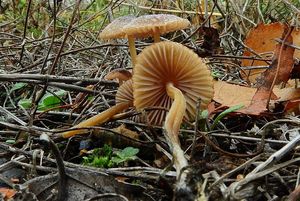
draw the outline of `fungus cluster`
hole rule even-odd
[[[159,41],[160,34],[164,34],[173,31],[182,29],[188,27],[190,24],[188,20],[173,15],[165,14],[158,14],[154,15],[148,15],[142,16],[137,18],[133,16],[124,16],[116,19],[108,25],[105,28],[100,34],[100,38],[105,40],[121,38],[128,38],[129,44],[129,49],[132,60],[133,66],[135,65],[137,56],[135,46],[134,38],[140,38],[152,36],[154,37],[155,41]],[[130,104],[127,104],[127,108],[125,103],[119,104],[84,121],[73,127],[79,129],[66,132],[61,135],[64,137],[70,137],[74,135],[84,133],[84,130],[78,128],[84,127],[100,125],[110,119],[114,115],[128,108]],[[131,92],[131,97],[133,96],[132,91],[132,83],[124,86],[121,84],[125,81],[131,78],[131,74],[122,70],[115,70],[107,75],[105,79],[119,79],[119,84],[123,86],[118,90],[117,97],[119,93],[123,93],[125,86],[131,86],[131,90],[127,87],[127,90]],[[116,102],[121,102],[118,98],[116,98]],[[127,101],[125,98],[125,102]]]
[[[98,125],[107,121],[114,115],[134,105],[138,110],[143,108],[157,106],[169,109],[169,113],[162,110],[152,111],[149,112],[149,123],[156,125],[163,125],[165,130],[164,134],[174,159],[174,164],[179,177],[180,171],[188,164],[183,151],[180,146],[180,141],[178,135],[181,123],[184,118],[189,121],[195,120],[196,105],[199,99],[201,100],[201,108],[206,107],[213,97],[213,83],[208,68],[194,52],[181,44],[172,42],[158,42],[160,34],[185,28],[190,24],[187,20],[171,15],[160,14],[138,17],[140,18],[128,17],[118,18],[105,28],[100,36],[105,39],[119,37],[123,38],[128,37],[130,47],[134,43],[134,38],[153,36],[157,43],[147,47],[136,57],[135,48],[130,48],[134,68],[134,72],[131,79],[131,75],[126,75],[115,72],[111,73],[110,78],[130,79],[122,84],[119,88],[116,97],[116,105],[105,111],[75,126],[77,128]],[[79,132],[77,131],[64,132],[63,137],[69,137]],[[112,35],[107,37],[108,30],[116,32]],[[80,132],[85,131],[80,128]]]

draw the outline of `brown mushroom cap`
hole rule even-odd
[[[125,26],[132,21],[132,20],[136,18],[133,16],[124,16],[116,19],[104,28],[102,32],[99,34],[100,38],[106,40],[120,38],[126,38],[126,34],[123,31],[123,27]]]
[[[133,20],[127,25],[123,27],[123,31],[128,35],[132,36],[135,38],[141,38],[145,37],[152,36],[155,34],[159,34],[159,35],[178,30],[187,28],[190,24],[190,22],[186,19],[181,18],[177,16],[168,14],[155,14],[151,15],[147,15],[141,16]]]
[[[117,104],[121,103],[130,102],[132,103],[131,105],[133,105],[133,90],[133,86],[132,79],[128,79],[130,80],[125,81],[119,88],[116,94],[116,102]]]
[[[167,83],[171,83],[182,92],[186,100],[187,109],[185,115],[188,120],[192,120],[195,118],[196,104],[199,98],[201,99],[201,108],[206,107],[213,97],[213,85],[212,78],[206,64],[191,50],[180,44],[172,42],[160,42],[147,47],[138,55],[135,70],[133,77],[134,89],[134,104],[137,109],[154,106],[170,108],[173,100],[167,95],[166,88]],[[166,111],[160,110],[149,114],[149,122],[156,125],[161,125],[166,115]]]
[[[121,86],[123,82],[128,80],[131,79],[132,75],[128,70],[122,69],[115,69],[111,71],[105,76],[105,79],[109,80],[118,79],[119,81],[119,83]]]

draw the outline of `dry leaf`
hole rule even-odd
[[[264,72],[262,74],[258,80],[258,88],[256,92],[251,101],[250,107],[240,110],[244,113],[255,115],[259,115],[262,113],[267,111],[268,105],[271,99],[275,99],[277,98],[273,91],[274,84],[280,84],[281,82],[286,83],[290,76],[291,70],[292,72],[294,62],[293,59],[294,51],[295,49],[286,45],[282,44],[277,44],[275,50],[273,58],[272,63],[268,69]],[[293,29],[286,26],[282,35],[282,41],[288,43],[293,43],[293,39],[291,33]]]
[[[237,105],[243,105],[246,107],[250,105],[252,97],[254,96],[256,89],[257,88],[253,88],[242,86],[227,83],[223,81],[219,81],[214,83],[214,96],[213,100],[225,106],[230,107]]]
[[[249,47],[257,53],[263,55],[263,58],[267,58],[268,55],[271,56],[274,50],[277,43],[274,39],[276,38],[280,38],[282,34],[284,29],[284,25],[278,22],[270,24],[260,24],[249,32],[247,37],[244,41],[245,45]],[[244,78],[248,78],[251,83],[256,83],[256,78],[266,69],[255,69],[251,70],[243,70],[247,74],[241,73]],[[258,61],[248,60],[244,59],[242,62],[242,66],[267,66],[267,63],[263,61]],[[300,31],[295,30],[291,33],[294,39],[294,44],[300,46]],[[244,56],[253,56],[253,54],[247,50],[244,51]],[[300,50],[296,50],[294,57],[300,58]],[[263,53],[269,53],[266,55]]]
[[[254,96],[257,89],[255,88],[248,87],[232,84],[222,81],[218,81],[214,83],[214,91],[215,89],[213,101],[220,103],[221,105],[226,107],[230,107],[238,105],[244,105],[244,107],[249,107],[253,96]],[[277,98],[276,102],[283,102],[298,99],[300,99],[300,89],[288,88],[278,89],[280,88],[274,88],[273,91]],[[209,109],[210,111],[214,111],[216,109],[213,105],[209,105]]]
[[[16,193],[17,192],[13,189],[11,189],[3,187],[1,188],[0,189],[0,193],[1,193],[3,198],[6,200],[12,198]]]

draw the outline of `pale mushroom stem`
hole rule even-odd
[[[153,36],[154,38],[154,42],[157,43],[161,41],[160,38],[160,33],[159,32],[155,32]]]
[[[125,102],[123,103],[119,103],[112,107],[90,118],[84,121],[73,127],[71,128],[82,128],[86,127],[95,126],[105,123],[107,121],[113,116],[128,108],[133,104],[129,102]],[[73,130],[62,133],[62,137],[64,138],[68,138],[73,136],[77,134],[81,134],[85,132],[87,130],[83,129],[76,129],[78,130]]]
[[[137,54],[135,46],[135,40],[133,36],[128,36],[129,50],[132,62],[133,67],[133,69],[136,63],[136,60]]]
[[[175,87],[174,87],[173,83],[167,83],[166,88],[168,96],[174,100],[170,109],[166,117],[166,121],[165,122],[164,127],[166,130],[166,138],[171,149],[173,155],[174,163],[176,169],[177,175],[178,177],[182,168],[188,165],[188,163],[184,155],[184,153],[180,146],[180,142],[178,136],[179,131],[181,123],[185,113],[186,107],[186,101],[184,96],[180,90]]]

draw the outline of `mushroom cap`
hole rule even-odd
[[[131,72],[128,71],[124,69],[118,68],[120,69],[115,69],[109,72],[105,77],[105,79],[110,80],[114,79],[118,79],[122,81],[125,81],[131,79],[132,75]]]
[[[137,109],[141,109],[146,107],[157,106],[170,108],[173,100],[167,95],[166,88],[167,83],[172,82],[176,88],[182,91],[187,103],[187,109],[185,113],[185,118],[192,121],[195,117],[196,105],[199,98],[201,99],[201,109],[205,108],[211,100],[213,96],[213,80],[205,63],[193,51],[178,43],[170,42],[160,42],[145,48],[138,56],[134,75],[133,73],[134,104]],[[163,110],[157,110],[149,113],[148,119],[150,123],[157,125],[162,125],[167,112]]]
[[[189,25],[190,27],[190,22],[186,19],[181,18],[177,16],[169,14],[155,14],[151,15],[147,15],[141,16],[131,21],[128,25],[124,26],[123,31],[128,35],[132,36],[136,38],[142,38],[154,35],[154,33],[164,34],[170,32],[183,29],[188,27]]]
[[[116,94],[116,103],[119,104],[117,103],[132,102],[133,104],[133,88],[132,79],[130,79],[126,81],[118,88],[118,90]]]
[[[123,16],[118,18],[114,20],[103,29],[99,36],[101,37],[99,38],[106,40],[120,38],[126,38],[126,34],[123,31],[123,27],[132,21],[136,17],[128,15],[130,16]]]

